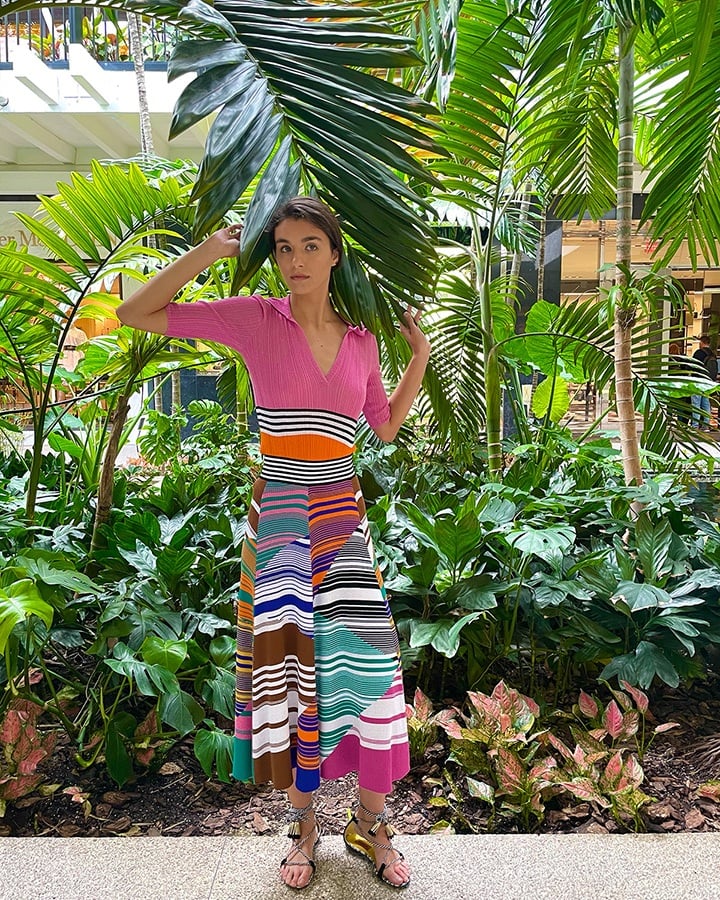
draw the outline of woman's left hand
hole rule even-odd
[[[431,346],[426,336],[419,326],[419,321],[423,310],[418,309],[414,314],[409,305],[404,314],[404,322],[401,322],[399,327],[401,333],[410,346],[414,356],[420,356],[429,357]]]

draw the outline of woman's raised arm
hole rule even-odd
[[[116,315],[122,323],[141,330],[165,335],[168,325],[166,307],[183,287],[208,267],[222,258],[236,256],[239,251],[241,225],[235,224],[215,232],[199,245],[189,251],[152,277],[117,308]]]
[[[407,416],[420,388],[430,355],[430,343],[418,324],[421,313],[419,309],[414,315],[409,307],[405,312],[405,322],[400,324],[400,331],[410,345],[413,355],[399,383],[389,399],[390,419],[385,423],[373,429],[379,438],[386,442],[393,441]]]

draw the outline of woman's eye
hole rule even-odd
[[[306,249],[309,250],[317,250],[317,245],[313,243],[310,243],[306,245]]]

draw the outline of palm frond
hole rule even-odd
[[[716,73],[720,64],[720,8],[714,3],[712,26],[699,17],[709,11],[704,3],[684,4],[684,16],[676,42],[668,41],[652,62],[656,72],[653,85],[662,98],[653,131],[654,143],[647,154],[649,171],[655,178],[645,204],[641,224],[648,224],[650,236],[671,256],[686,239],[692,263],[696,265],[701,257],[716,265],[720,262],[716,238],[720,231],[720,95]],[[702,27],[710,35],[703,40],[704,66],[697,72],[693,63],[698,30]]]
[[[149,0],[98,0],[85,6],[125,8],[175,22],[194,36],[177,44],[169,65],[169,78],[195,71],[198,75],[181,93],[170,130],[173,136],[216,110],[192,200],[197,201],[196,236],[214,227],[253,181],[261,199],[248,211],[240,277],[251,278],[268,246],[260,238],[276,203],[301,190],[318,196],[340,213],[363,261],[377,274],[378,302],[384,307],[383,326],[390,329],[393,303],[405,305],[429,294],[434,276],[435,254],[425,201],[416,189],[433,183],[432,176],[411,151],[438,156],[442,151],[434,140],[436,108],[402,87],[372,73],[420,67],[422,61],[409,38],[391,31],[379,10],[362,5],[324,4],[301,0],[218,0],[212,7],[198,0],[153,2]],[[7,12],[68,4],[13,0]],[[355,321],[362,321],[365,311],[351,295],[342,299]],[[393,247],[393,261],[388,260],[388,245]],[[283,164],[270,164],[278,153]]]
[[[599,302],[596,296],[591,296],[561,308],[543,301],[536,303],[528,314],[525,333],[506,340],[504,352],[526,363],[530,363],[548,377],[559,375],[577,383],[592,382],[598,390],[607,391],[612,398],[614,379],[614,358],[612,334],[608,326],[607,307]],[[652,320],[637,324],[633,332],[632,357],[633,389],[636,407],[644,419],[642,442],[647,451],[666,454],[669,459],[678,458],[688,450],[699,452],[703,440],[696,430],[682,423],[680,414],[686,410],[682,400],[695,393],[706,392],[709,384],[703,370],[698,365],[696,373],[691,371],[693,364],[688,360],[688,374],[673,373],[669,359],[660,356],[666,346],[667,336]]]
[[[441,111],[445,109],[456,67],[457,26],[462,0],[396,0],[381,3],[387,22],[394,31],[405,35],[412,40],[424,62],[422,67],[404,69],[401,74],[403,87],[431,102],[435,102]]]

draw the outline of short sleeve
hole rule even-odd
[[[244,355],[253,344],[257,332],[264,322],[265,316],[265,306],[261,297],[254,295],[245,297],[233,297],[212,302],[202,301],[191,303],[170,303],[166,308],[168,319],[167,336],[188,339],[210,340],[234,348]]]
[[[379,353],[376,338],[368,331],[370,367],[366,390],[366,397],[362,412],[371,428],[376,428],[389,421],[391,413],[387,394],[382,380],[379,359]]]

